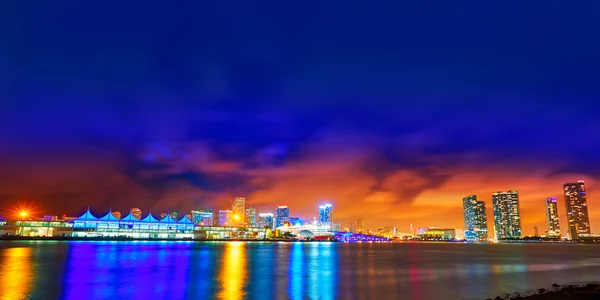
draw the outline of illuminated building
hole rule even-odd
[[[563,186],[564,196],[566,205],[567,219],[569,228],[569,232],[572,239],[577,239],[580,234],[588,235],[591,233],[586,196],[584,181],[578,181],[573,183],[565,183]]]
[[[450,228],[442,228],[431,227],[427,228],[419,228],[417,236],[422,239],[427,240],[452,240],[457,239],[457,235],[459,235],[456,229]]]
[[[510,238],[522,238],[522,232],[520,216],[519,201],[518,192],[515,190],[511,190],[507,192],[497,192],[492,195],[492,200],[494,215],[494,226],[495,236],[497,239]]]
[[[249,227],[256,227],[258,226],[256,213],[256,209],[254,208],[247,208],[245,211],[245,225]]]
[[[319,206],[319,223],[325,225],[331,225],[333,221],[332,214],[332,205],[330,204],[327,204]]]
[[[364,224],[362,219],[357,219],[357,225],[356,227],[357,233],[363,233],[364,231]]]
[[[356,231],[355,224],[351,222],[349,225],[349,232],[355,233]]]
[[[302,220],[298,217],[291,217],[290,216],[289,221],[293,226],[302,226],[304,224]]]
[[[395,226],[385,226],[382,231],[383,236],[388,238],[392,238],[397,236],[397,230]]]
[[[138,208],[132,208],[130,214],[135,218],[138,220],[140,220],[142,217],[142,211]]]
[[[540,236],[539,235],[538,227],[536,226],[534,226],[534,236],[536,237]]]
[[[284,225],[284,223],[289,221],[290,214],[290,210],[288,206],[278,206],[276,210],[275,217],[275,228],[280,227]]]
[[[219,226],[233,226],[233,212],[230,210],[219,210],[219,214],[218,223]]]
[[[174,220],[177,220],[178,218],[178,213],[175,211],[174,211],[170,213],[170,218]]]
[[[209,210],[194,210],[190,211],[191,218],[192,222],[193,222],[198,225],[209,226],[213,226],[214,224],[214,216],[212,210],[207,209]]]
[[[122,218],[121,217],[121,213],[117,211],[113,212],[112,211],[113,216],[118,219]]]
[[[274,224],[273,223],[274,217],[272,213],[259,213],[259,227],[262,228],[266,227],[267,226],[271,228],[274,228]]]
[[[164,212],[162,213],[160,213],[160,220],[165,219],[163,218],[167,217],[168,214]]]
[[[158,239],[163,238],[190,239],[194,238],[194,224],[186,216],[179,221],[166,218],[157,221],[151,214],[142,219],[137,219],[132,212],[126,216],[120,219],[116,219],[110,211],[104,216],[97,219],[88,209],[83,215],[73,220],[73,231],[72,235],[75,237],[117,237],[140,238],[154,238]]]
[[[545,205],[546,209],[547,234],[548,237],[559,237],[560,235],[559,219],[558,212],[557,200],[554,196],[546,199]]]
[[[233,218],[234,224],[239,226],[245,224],[245,216],[246,212],[245,205],[245,198],[243,197],[236,197],[233,202],[232,208]]]
[[[482,201],[478,201],[476,195],[471,195],[463,198],[463,203],[465,231],[465,236],[466,240],[471,241],[487,241],[488,237],[487,215],[485,203]]]

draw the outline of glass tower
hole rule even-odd
[[[509,238],[522,238],[522,230],[521,226],[519,202],[518,192],[515,190],[511,190],[507,192],[497,192],[492,195],[492,200],[494,215],[494,229],[496,239]]]
[[[469,241],[487,241],[488,237],[487,215],[485,203],[482,201],[478,201],[476,195],[471,195],[463,198],[463,204],[465,229],[465,238]]]
[[[546,207],[547,234],[548,237],[560,237],[560,232],[558,212],[557,201],[556,197],[551,197],[546,199],[545,207]]]
[[[288,206],[278,206],[276,210],[275,224],[275,228],[283,226],[285,222],[288,222],[290,217],[290,211]]]
[[[327,204],[319,206],[319,222],[324,225],[330,225],[333,223],[332,216],[332,205],[330,204]]]
[[[569,232],[572,239],[577,239],[582,234],[590,234],[591,232],[588,212],[586,194],[584,181],[578,181],[573,183],[564,183],[563,188],[566,206],[567,218],[569,228]]]
[[[233,202],[232,208],[233,218],[233,224],[237,225],[238,226],[245,224],[245,216],[246,212],[245,205],[245,200],[247,200],[243,197],[236,197]]]

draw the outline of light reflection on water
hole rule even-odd
[[[593,245],[471,245],[449,244],[389,244],[279,243],[211,242],[202,243],[182,242],[81,242],[58,243],[3,242],[0,246],[0,299],[276,299],[329,299],[344,298],[411,299],[482,299],[519,291],[531,291],[557,283],[583,282],[597,280],[600,259],[597,254],[600,247]]]

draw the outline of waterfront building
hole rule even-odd
[[[248,227],[257,227],[258,225],[256,215],[256,209],[250,207],[245,210],[245,225]]]
[[[487,215],[485,203],[482,201],[478,201],[476,195],[471,195],[463,198],[464,222],[465,226],[464,231],[466,241],[487,241],[488,237]]]
[[[168,213],[163,212],[161,213],[160,214],[160,219],[158,220],[161,220],[167,217]]]
[[[364,224],[362,219],[357,219],[357,224],[356,229],[357,233],[363,233],[364,231]]]
[[[142,218],[142,211],[138,208],[132,208],[130,212],[131,215],[135,218],[139,220]]]
[[[233,226],[233,214],[232,210],[219,210],[219,214],[218,223],[219,226]]]
[[[507,192],[497,192],[492,195],[492,200],[494,215],[494,231],[496,239],[511,238],[522,238],[522,232],[520,216],[519,198],[517,190],[510,190]]]
[[[330,204],[327,204],[319,206],[319,223],[323,225],[330,225],[333,223],[332,210],[332,205]]]
[[[117,211],[113,212],[112,211],[113,216],[117,219],[120,219],[121,217],[121,212]]]
[[[349,227],[349,232],[356,233],[356,231],[355,224],[352,222],[350,222]]]
[[[587,198],[584,181],[576,181],[578,182],[564,183],[563,187],[569,231],[571,238],[575,240],[581,235],[590,235],[591,232],[589,218],[587,203]]]
[[[457,230],[453,228],[442,228],[431,227],[427,228],[418,228],[417,236],[422,239],[427,240],[452,240],[457,239]]]
[[[397,237],[397,230],[395,226],[385,226],[382,231],[384,237],[390,238]]]
[[[560,228],[559,223],[558,208],[557,201],[556,197],[548,197],[545,202],[546,214],[547,232],[546,237],[560,237]]]
[[[178,218],[178,213],[175,211],[174,211],[170,213],[170,218],[174,220],[177,220]]]
[[[289,222],[290,212],[290,210],[288,206],[278,206],[276,210],[275,217],[275,227],[277,228],[283,226],[285,222]]]
[[[273,224],[274,218],[274,217],[272,213],[259,213],[259,227],[262,228],[266,227],[267,226],[273,228],[274,228],[274,222]]]
[[[189,239],[194,238],[194,224],[186,216],[179,221],[169,218],[165,218],[161,220],[157,220],[150,214],[142,219],[137,219],[132,212],[121,219],[115,218],[110,211],[105,216],[98,218],[93,215],[88,209],[83,215],[73,220],[73,231],[72,235],[75,237],[117,237],[140,238],[168,238]]]
[[[234,224],[239,226],[245,224],[245,214],[246,216],[245,201],[246,201],[245,197],[236,197],[233,202],[232,208],[233,218]]]
[[[214,219],[213,221],[214,216],[212,210],[208,209],[206,210],[194,210],[190,211],[191,218],[190,218],[195,224],[205,226],[213,226],[214,224]]]

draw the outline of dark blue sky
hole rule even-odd
[[[346,206],[364,207],[372,195],[387,194],[382,202],[392,207],[413,204],[428,191],[443,191],[458,174],[507,165],[529,179],[573,174],[586,179],[592,186],[599,178],[600,154],[600,39],[596,38],[600,22],[600,4],[595,1],[512,1],[497,3],[486,1],[406,1],[402,3],[361,4],[344,1],[304,2],[286,1],[201,3],[197,1],[139,4],[116,2],[91,3],[84,1],[46,2],[11,1],[0,6],[0,160],[3,166],[0,200],[28,199],[42,203],[44,209],[75,213],[88,204],[102,208],[118,202],[124,211],[132,205],[158,209],[206,206],[216,209],[226,206],[233,194],[245,194],[257,205],[296,204],[305,215],[324,197],[337,203],[342,218],[355,219],[358,214]],[[328,163],[353,175],[366,186],[347,194],[336,191],[356,184],[327,176]],[[492,191],[509,188],[484,181]],[[296,189],[312,191],[301,197]],[[461,192],[471,194],[468,183]],[[547,188],[550,195],[560,186]],[[543,168],[542,175],[530,171]]]

